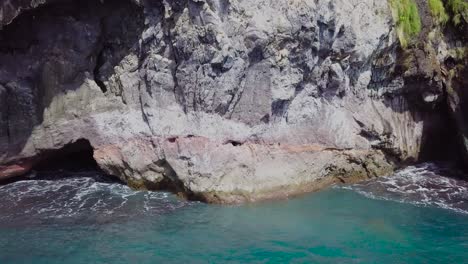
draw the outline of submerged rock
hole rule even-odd
[[[84,1],[42,1],[41,7],[35,9],[39,1],[10,1],[1,8],[0,61],[0,164],[14,164],[32,157],[40,157],[45,151],[56,150],[80,139],[88,139],[94,149],[94,157],[100,168],[137,188],[172,188],[190,197],[211,202],[242,202],[282,197],[318,189],[335,182],[350,182],[389,174],[401,162],[419,159],[424,137],[424,126],[439,119],[437,111],[413,106],[411,98],[419,90],[407,89],[408,79],[399,71],[398,46],[390,9],[386,1],[372,0],[306,1],[244,0]],[[436,103],[438,94],[420,97],[422,102]]]

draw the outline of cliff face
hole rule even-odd
[[[427,130],[445,124],[437,107],[444,88],[434,75],[417,80],[407,71],[401,69],[400,52],[390,9],[386,1],[368,0],[309,1],[305,0],[218,0],[106,1],[89,0],[21,1],[9,0],[0,5],[0,24],[4,26],[0,33],[0,151],[0,178],[25,173],[52,152],[81,139],[87,139],[94,149],[94,158],[102,169],[135,187],[154,188],[172,187],[194,198],[212,202],[239,202],[280,197],[317,189],[334,182],[349,182],[387,174],[403,161],[419,159],[426,142],[439,136],[437,129]],[[421,92],[428,85],[433,88]]]
[[[439,114],[439,122],[429,122],[427,133],[423,135],[431,141],[423,147],[422,151],[427,158],[446,159],[457,162],[466,169],[468,161],[467,98],[465,90],[468,84],[468,33],[468,1],[458,1],[458,8],[453,7],[455,1],[448,0],[440,1],[442,8],[439,13],[435,12],[436,8],[431,6],[426,0],[415,0],[421,21],[421,30],[406,49],[401,49],[398,53],[401,74],[405,80],[405,88],[413,105],[422,109],[427,108],[428,105],[424,106],[419,105],[411,99],[412,95],[422,95],[425,102],[433,102],[432,106]],[[433,145],[433,151],[425,151],[428,145]]]

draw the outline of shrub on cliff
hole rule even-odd
[[[397,25],[397,32],[400,43],[404,48],[407,47],[412,38],[417,36],[421,30],[421,22],[417,6],[414,0],[390,0],[390,4],[392,9],[392,13]]]

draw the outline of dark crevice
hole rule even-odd
[[[105,93],[107,92],[107,88],[103,81],[100,78],[100,68],[105,64],[104,55],[105,46],[98,54],[96,60],[96,65],[93,71],[95,84],[96,83],[99,86],[102,92]]]
[[[261,46],[257,46],[248,54],[250,65],[253,65],[260,62],[261,61],[265,59],[263,49]]]
[[[233,93],[233,95],[230,100],[228,104],[229,105],[228,110],[225,114],[229,120],[230,119],[231,119],[234,112],[236,108],[242,97],[244,91],[245,85],[245,79],[246,77],[245,72],[239,80],[237,87]]]
[[[275,118],[279,118],[286,117],[287,119],[287,112],[290,104],[290,100],[277,100],[272,103],[271,108],[272,117]]]
[[[228,145],[229,144],[235,147],[240,146],[244,145],[243,144],[242,142],[233,140],[229,140],[225,142],[224,145]]]
[[[373,141],[380,140],[380,137],[378,133],[377,132],[365,129],[361,129],[360,133],[359,134],[360,136],[365,138],[370,141]]]
[[[319,21],[318,23],[319,29],[320,43],[320,47],[318,51],[319,59],[319,63],[329,57],[332,50],[332,46],[334,38],[335,28],[335,21],[333,20],[327,24]]]
[[[268,124],[270,121],[270,114],[267,114],[263,116],[260,120],[262,122],[266,124]]]
[[[153,135],[155,134],[153,129],[150,123],[150,121],[146,112],[144,108],[144,105],[142,100],[141,91],[141,82],[138,86],[140,96],[139,97],[139,102],[140,108],[142,115],[143,120],[147,125],[149,130]]]
[[[6,117],[5,115],[6,131],[7,139],[9,143],[12,141],[11,138],[11,130],[10,132],[11,127],[10,120],[11,112],[9,99],[10,93],[9,89],[7,86],[3,86],[5,89],[6,94],[5,98],[6,108]]]

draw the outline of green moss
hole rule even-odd
[[[390,0],[390,4],[392,8],[392,13],[395,20],[397,24],[397,33],[401,44],[404,48],[408,46],[412,39],[418,35],[421,30],[421,22],[417,6],[414,0]]]
[[[452,12],[452,19],[453,23],[457,26],[463,21],[467,22],[466,21],[467,18],[468,20],[468,2],[465,0],[447,0],[447,5],[448,9]]]
[[[449,16],[447,14],[444,6],[441,0],[429,0],[429,6],[432,16],[433,16],[436,23],[443,25],[449,20]]]

